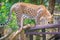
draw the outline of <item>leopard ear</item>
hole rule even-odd
[[[43,8],[38,8],[37,13],[41,13],[43,10]]]

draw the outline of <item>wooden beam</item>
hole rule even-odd
[[[60,23],[58,24],[53,24],[41,25],[36,25],[35,27],[28,29],[31,30],[35,30],[47,28],[56,28],[60,27]]]
[[[52,14],[55,16],[60,16],[60,14]]]
[[[30,35],[35,35],[46,34],[60,34],[60,32],[28,32],[25,34]]]

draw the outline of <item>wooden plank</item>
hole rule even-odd
[[[52,14],[55,16],[60,16],[60,14]]]
[[[36,25],[35,27],[28,29],[31,30],[35,30],[47,28],[56,28],[60,27],[60,23],[58,24],[53,24],[41,25]]]
[[[46,34],[60,34],[60,32],[28,32],[25,34],[31,35],[35,35]]]

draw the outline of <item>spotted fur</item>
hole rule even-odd
[[[46,8],[44,5],[35,5],[27,3],[24,3],[20,2],[22,3],[18,3],[14,4],[11,8],[11,11],[14,11],[16,13],[18,21],[19,21],[19,24],[21,24],[21,16],[27,17],[30,18],[34,18],[36,20],[36,24],[39,24],[39,21],[42,16],[47,17],[45,18],[50,19],[52,17],[50,13]]]

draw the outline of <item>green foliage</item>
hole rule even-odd
[[[16,14],[14,13],[12,13],[12,19],[9,24],[9,28],[13,28],[11,29],[16,30],[19,28],[17,24]]]
[[[2,23],[2,24],[6,22],[10,11],[10,7],[12,6],[12,3],[5,2],[1,3],[3,4],[0,11],[0,23]],[[12,19],[8,25],[7,27],[14,29],[12,30],[17,30],[18,28],[16,20],[16,16],[15,13],[12,13]]]
[[[24,25],[30,24],[33,25],[35,24],[35,20],[33,19],[28,19],[26,18],[23,23],[24,23]]]
[[[4,23],[8,17],[10,6],[10,4],[6,3],[7,4],[3,4],[0,11],[0,23]],[[5,20],[4,21],[4,19],[5,19]]]
[[[26,0],[23,2],[29,3],[30,1],[31,0]]]

